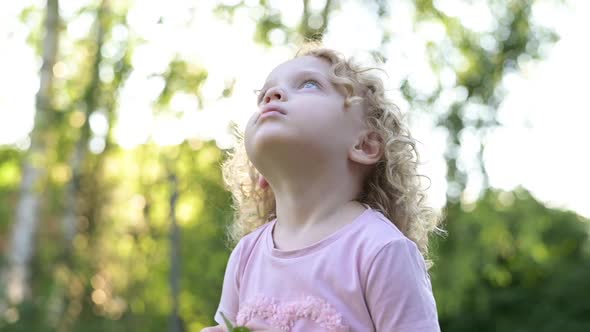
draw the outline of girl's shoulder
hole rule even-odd
[[[406,238],[405,236],[392,221],[382,214],[380,211],[371,209],[371,213],[369,215],[363,226],[363,231],[358,234],[365,240],[377,246],[382,246],[392,241],[398,240]]]
[[[236,271],[239,276],[242,276],[246,263],[250,258],[256,245],[262,238],[265,229],[270,226],[272,222],[268,222],[263,224],[256,228],[252,231],[241,238],[231,252],[228,265],[232,265]]]
[[[267,228],[270,227],[275,220],[264,223],[242,237],[237,244],[234,250],[243,252],[245,251],[249,251],[261,240],[262,236]]]
[[[364,221],[360,230],[353,233],[348,239],[346,246],[350,250],[355,251],[361,261],[368,262],[367,269],[378,256],[390,255],[396,252],[404,252],[409,250],[412,254],[420,252],[414,242],[402,233],[394,223],[377,210],[372,210]]]
[[[264,232],[264,231],[272,225],[276,220],[276,219],[271,220],[273,221],[269,221],[264,223],[248,233],[240,240],[242,240],[246,242],[256,241]]]

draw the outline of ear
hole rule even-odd
[[[258,185],[259,185],[261,189],[266,189],[269,185],[269,184],[265,178],[260,173],[258,181]]]
[[[370,132],[365,129],[358,137],[354,144],[349,150],[349,158],[354,161],[361,164],[368,165],[372,165],[378,162],[381,158],[383,154],[383,149],[382,142],[379,136],[376,132]]]

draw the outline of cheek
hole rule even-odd
[[[253,114],[248,121],[245,127],[244,132],[244,141],[247,146],[249,140],[250,140],[252,134],[254,123],[256,118],[256,114]]]
[[[259,115],[258,112],[253,112],[250,116],[246,124],[246,130],[253,128],[255,125],[256,119],[257,119]]]
[[[297,105],[293,108],[297,114],[297,116],[302,118],[306,121],[309,121],[311,126],[315,122],[319,126],[324,126],[328,123],[338,122],[343,115],[344,109],[337,104],[333,102],[320,99],[315,100],[308,100],[305,104]]]
[[[256,117],[256,113],[253,113],[248,120],[246,124],[246,128],[248,128],[252,126]]]
[[[316,109],[314,114],[308,114],[312,112],[306,112],[306,118],[302,118],[301,121],[303,129],[305,135],[316,140],[320,140],[324,141],[330,145],[339,145],[345,141],[352,131],[351,125],[349,119],[338,109]]]

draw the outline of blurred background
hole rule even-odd
[[[420,142],[421,173],[430,177],[429,198],[431,205],[446,212],[447,238],[433,238],[434,265],[431,276],[442,331],[590,331],[590,205],[589,110],[588,103],[590,1],[558,0],[258,0],[198,1],[23,0],[0,3],[0,331],[197,331],[213,323],[228,253],[223,228],[232,220],[231,196],[224,190],[219,166],[234,143],[229,126],[233,121],[242,127],[256,109],[255,90],[261,87],[269,70],[292,56],[304,40],[320,39],[328,46],[386,71],[388,93],[406,115],[413,134]]]

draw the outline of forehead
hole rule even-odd
[[[302,56],[285,62],[274,68],[268,76],[266,80],[267,82],[284,76],[291,75],[300,71],[306,70],[315,71],[328,75],[327,74],[331,66],[330,62],[327,60],[313,56]]]

